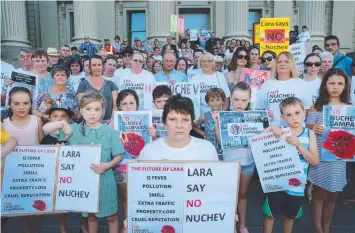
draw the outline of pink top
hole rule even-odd
[[[18,141],[18,145],[24,146],[27,145],[37,145],[39,144],[38,133],[38,120],[37,116],[33,115],[30,115],[30,121],[27,126],[22,127],[18,127],[12,124],[10,120],[10,118],[5,119],[4,122],[4,128],[7,133],[11,135]]]

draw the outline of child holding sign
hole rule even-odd
[[[255,165],[252,154],[250,148],[239,148],[237,149],[232,149],[227,151],[227,154],[224,160],[240,160],[241,164],[241,170],[239,191],[238,198],[238,208],[240,224],[240,233],[248,233],[246,226],[247,196],[248,189],[251,183],[253,174],[254,173]],[[239,82],[233,86],[231,92],[231,103],[234,111],[240,112],[243,111],[250,110],[251,92],[251,88],[247,83],[243,82]],[[213,118],[215,125],[215,133],[219,144],[221,144],[220,128],[219,124],[218,114],[213,114]]]
[[[319,157],[315,134],[310,129],[302,127],[305,116],[304,107],[301,100],[296,97],[290,97],[283,100],[280,104],[280,110],[282,119],[287,123],[293,136],[286,137],[286,142],[295,146],[299,153],[299,156],[304,168],[304,175],[307,176],[307,173],[309,164],[316,165],[319,163]],[[273,225],[276,213],[284,213],[283,224],[283,232],[292,233],[293,220],[302,216],[302,206],[305,188],[305,184],[300,183],[298,179],[292,183],[288,183],[294,187],[288,190],[284,191],[268,193],[266,200],[263,207],[263,211],[266,216],[264,218],[264,233],[272,233]]]
[[[139,106],[139,101],[138,96],[135,90],[129,89],[125,89],[120,91],[117,97],[116,104],[119,111],[137,111]],[[123,217],[126,218],[127,216],[127,197],[126,174],[126,164],[122,164],[117,166],[115,173],[115,177],[117,185],[120,195],[119,194],[120,199]],[[147,129],[149,134],[155,141],[156,137],[156,131],[154,127],[151,127]],[[131,156],[126,152],[124,152],[123,161]],[[110,125],[114,129],[114,121],[110,121]]]
[[[46,133],[53,133],[59,130],[60,136],[59,141],[64,141],[67,137],[69,144],[96,144],[101,145],[101,164],[92,164],[91,168],[95,173],[100,174],[100,189],[99,212],[95,214],[89,213],[90,214],[84,213],[83,216],[88,216],[88,227],[90,233],[98,233],[99,225],[98,217],[105,217],[108,222],[110,233],[117,233],[119,229],[119,224],[117,214],[118,209],[117,194],[117,189],[112,168],[118,164],[122,160],[123,146],[115,131],[107,125],[100,122],[104,114],[104,99],[100,94],[91,92],[83,95],[80,101],[80,113],[83,119],[82,123],[69,125],[66,121],[51,122],[46,124],[43,128]]]
[[[314,189],[312,197],[312,216],[315,233],[329,233],[329,230],[335,206],[336,199],[339,192],[341,192],[346,184],[346,163],[343,161],[335,161],[331,162],[321,162],[319,165],[310,167],[308,179],[314,186]],[[322,146],[322,139],[324,131],[323,122],[323,115],[322,113],[324,105],[350,105],[349,89],[350,89],[349,79],[344,71],[336,68],[330,68],[323,78],[319,90],[319,96],[309,113],[307,121],[307,127],[313,130],[316,134],[319,153],[321,152]]]
[[[222,150],[217,140],[215,130],[215,125],[214,121],[215,115],[218,115],[218,112],[222,110],[225,102],[226,98],[225,92],[220,88],[212,88],[207,91],[205,98],[206,103],[211,107],[211,111],[209,111],[200,116],[200,118],[194,122],[193,130],[206,139],[212,143],[215,147],[220,160],[223,160]],[[203,131],[197,127],[201,125],[205,123],[205,127]]]
[[[8,112],[9,116],[8,118],[4,120],[4,127],[5,131],[14,137],[18,141],[18,145],[38,145],[40,140],[43,138],[42,123],[40,118],[32,114],[31,108],[32,104],[32,95],[29,89],[22,87],[13,87],[9,93],[9,108]],[[30,222],[30,217],[26,216],[21,217],[22,224],[22,228],[24,233],[32,233],[32,228]],[[40,224],[40,215],[34,215],[33,218],[33,228],[34,232],[39,232]]]

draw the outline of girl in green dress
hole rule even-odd
[[[99,228],[99,223],[98,218],[104,217],[107,219],[110,233],[117,233],[119,229],[119,223],[117,215],[118,208],[117,191],[114,175],[112,168],[118,164],[122,160],[123,146],[116,132],[109,126],[100,122],[104,113],[104,100],[102,96],[97,93],[85,93],[81,99],[79,105],[80,109],[80,113],[83,119],[81,124],[69,124],[65,121],[47,123],[43,128],[46,133],[60,132],[60,141],[67,139],[70,144],[96,144],[101,145],[101,164],[92,164],[91,168],[95,173],[100,174],[100,187],[99,212],[94,214],[90,213],[89,214],[85,213],[83,215],[88,217],[88,227],[90,233],[97,233]]]

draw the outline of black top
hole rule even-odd
[[[66,143],[66,141],[58,141],[58,139],[57,138],[52,136],[48,134],[49,135],[44,136],[40,143],[40,144],[45,145],[56,145],[58,143]]]

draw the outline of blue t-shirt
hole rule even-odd
[[[167,82],[171,81],[182,82],[187,82],[188,80],[187,76],[183,73],[175,70],[172,70],[170,73],[169,78],[164,71],[161,71],[155,74],[156,83],[157,82]]]
[[[334,68],[338,68],[341,69],[346,72],[349,78],[350,77],[352,76],[352,72],[351,67],[352,59],[350,57],[346,57],[338,63]],[[339,52],[338,55],[334,57],[333,64],[337,64],[335,63],[345,55],[343,55],[341,54]]]

